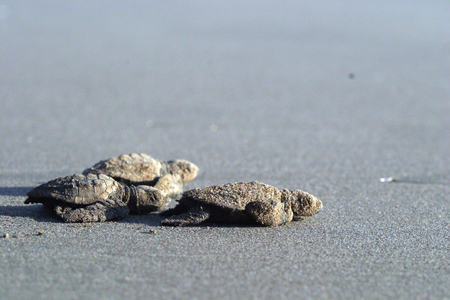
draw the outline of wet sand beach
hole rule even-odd
[[[51,1],[0,1],[0,277],[1,299],[294,299],[450,299],[449,235],[450,211],[450,29],[450,4],[445,1],[366,1],[362,4],[346,1],[281,2],[261,1],[232,2],[208,1],[177,2],[102,1],[71,3]],[[191,227],[163,227],[157,214],[129,216],[123,220],[103,223],[65,224],[40,205],[24,205],[27,191],[57,177],[79,173],[103,159],[133,152],[147,154],[160,160],[187,159],[201,168],[198,177],[187,184],[186,190],[219,184],[257,180],[277,187],[307,191],[323,201],[323,211],[312,217],[275,228],[210,223]]]

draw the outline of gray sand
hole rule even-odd
[[[364,1],[364,5],[348,1],[281,1],[247,1],[243,4],[218,1],[167,2],[121,1],[97,1],[93,4],[9,0],[0,2],[0,233],[9,237],[0,239],[0,294],[2,299],[275,299],[437,299],[450,298],[450,226],[450,21],[449,1]],[[161,160],[186,159],[200,166],[199,175],[186,188],[199,188],[223,183],[257,180],[281,188],[306,190],[324,202],[323,212],[302,221],[275,228],[211,224],[185,228],[160,227],[158,215],[131,216],[122,221],[87,225],[62,223],[40,205],[24,205],[25,195],[32,188],[55,177],[79,173],[99,160],[130,152],[143,152]],[[380,177],[395,177],[397,181],[381,184]]]

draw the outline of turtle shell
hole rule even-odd
[[[200,189],[195,189],[187,191],[183,194],[183,198],[200,202],[206,204],[236,210],[244,210],[247,204],[254,201],[269,199],[276,201],[280,201],[282,193],[281,191],[274,187],[257,181],[250,182],[232,183],[222,185],[218,185]]]
[[[116,157],[101,161],[90,168],[83,171],[83,175],[90,174],[105,174],[119,181],[129,184],[151,184],[156,179],[162,175],[163,170],[163,166],[161,162],[143,153],[139,154],[133,153],[128,155],[124,154]]]
[[[82,175],[77,174],[70,176],[57,178],[35,188],[27,194],[29,198],[24,203],[47,203],[52,201],[57,202],[61,202],[75,206],[82,206],[91,204],[100,201],[104,201],[108,199],[121,199],[123,194],[123,189],[120,183],[108,176],[104,175],[94,175],[96,174]]]

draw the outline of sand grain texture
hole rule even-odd
[[[256,1],[242,3],[217,1],[171,2],[118,1],[82,3],[7,1],[0,3],[0,265],[0,294],[3,299],[295,299],[450,299],[450,268],[448,262],[450,211],[450,118],[450,38],[450,4],[445,1],[366,1],[359,3],[344,1],[315,1],[311,3]],[[102,159],[124,153],[146,153],[163,161],[181,157],[199,166],[198,178],[186,184],[185,190],[233,182],[259,181],[281,188],[305,190],[323,201],[324,211],[303,221],[273,228],[209,224],[204,226],[181,228],[160,227],[160,216],[129,216],[124,221],[95,224],[66,224],[57,220],[40,205],[23,205],[27,191],[54,178],[77,173]],[[398,178],[390,183],[380,183],[379,178]]]

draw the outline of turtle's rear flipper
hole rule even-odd
[[[291,207],[285,207],[284,203],[271,200],[268,200],[262,201],[257,201],[251,202],[246,205],[245,210],[257,223],[267,226],[277,226],[285,224],[293,220],[293,213]]]
[[[166,217],[170,217],[175,215],[179,215],[189,211],[192,207],[198,206],[198,203],[194,202],[187,198],[182,198],[175,207],[166,210],[159,213],[160,216]]]
[[[27,198],[24,202],[24,204],[37,203],[35,198],[29,198],[31,197]]]
[[[129,209],[127,205],[120,201],[116,201],[108,200],[106,201],[98,202],[88,206],[81,208],[77,208],[57,206],[56,205],[54,209],[57,215],[63,219],[64,221],[69,223],[74,222],[102,222],[112,220],[122,219],[129,214]]]
[[[167,218],[161,221],[161,225],[176,226],[180,226],[195,225],[200,223],[208,219],[210,215],[209,211],[205,208],[199,205],[197,205],[188,210],[187,212]]]

